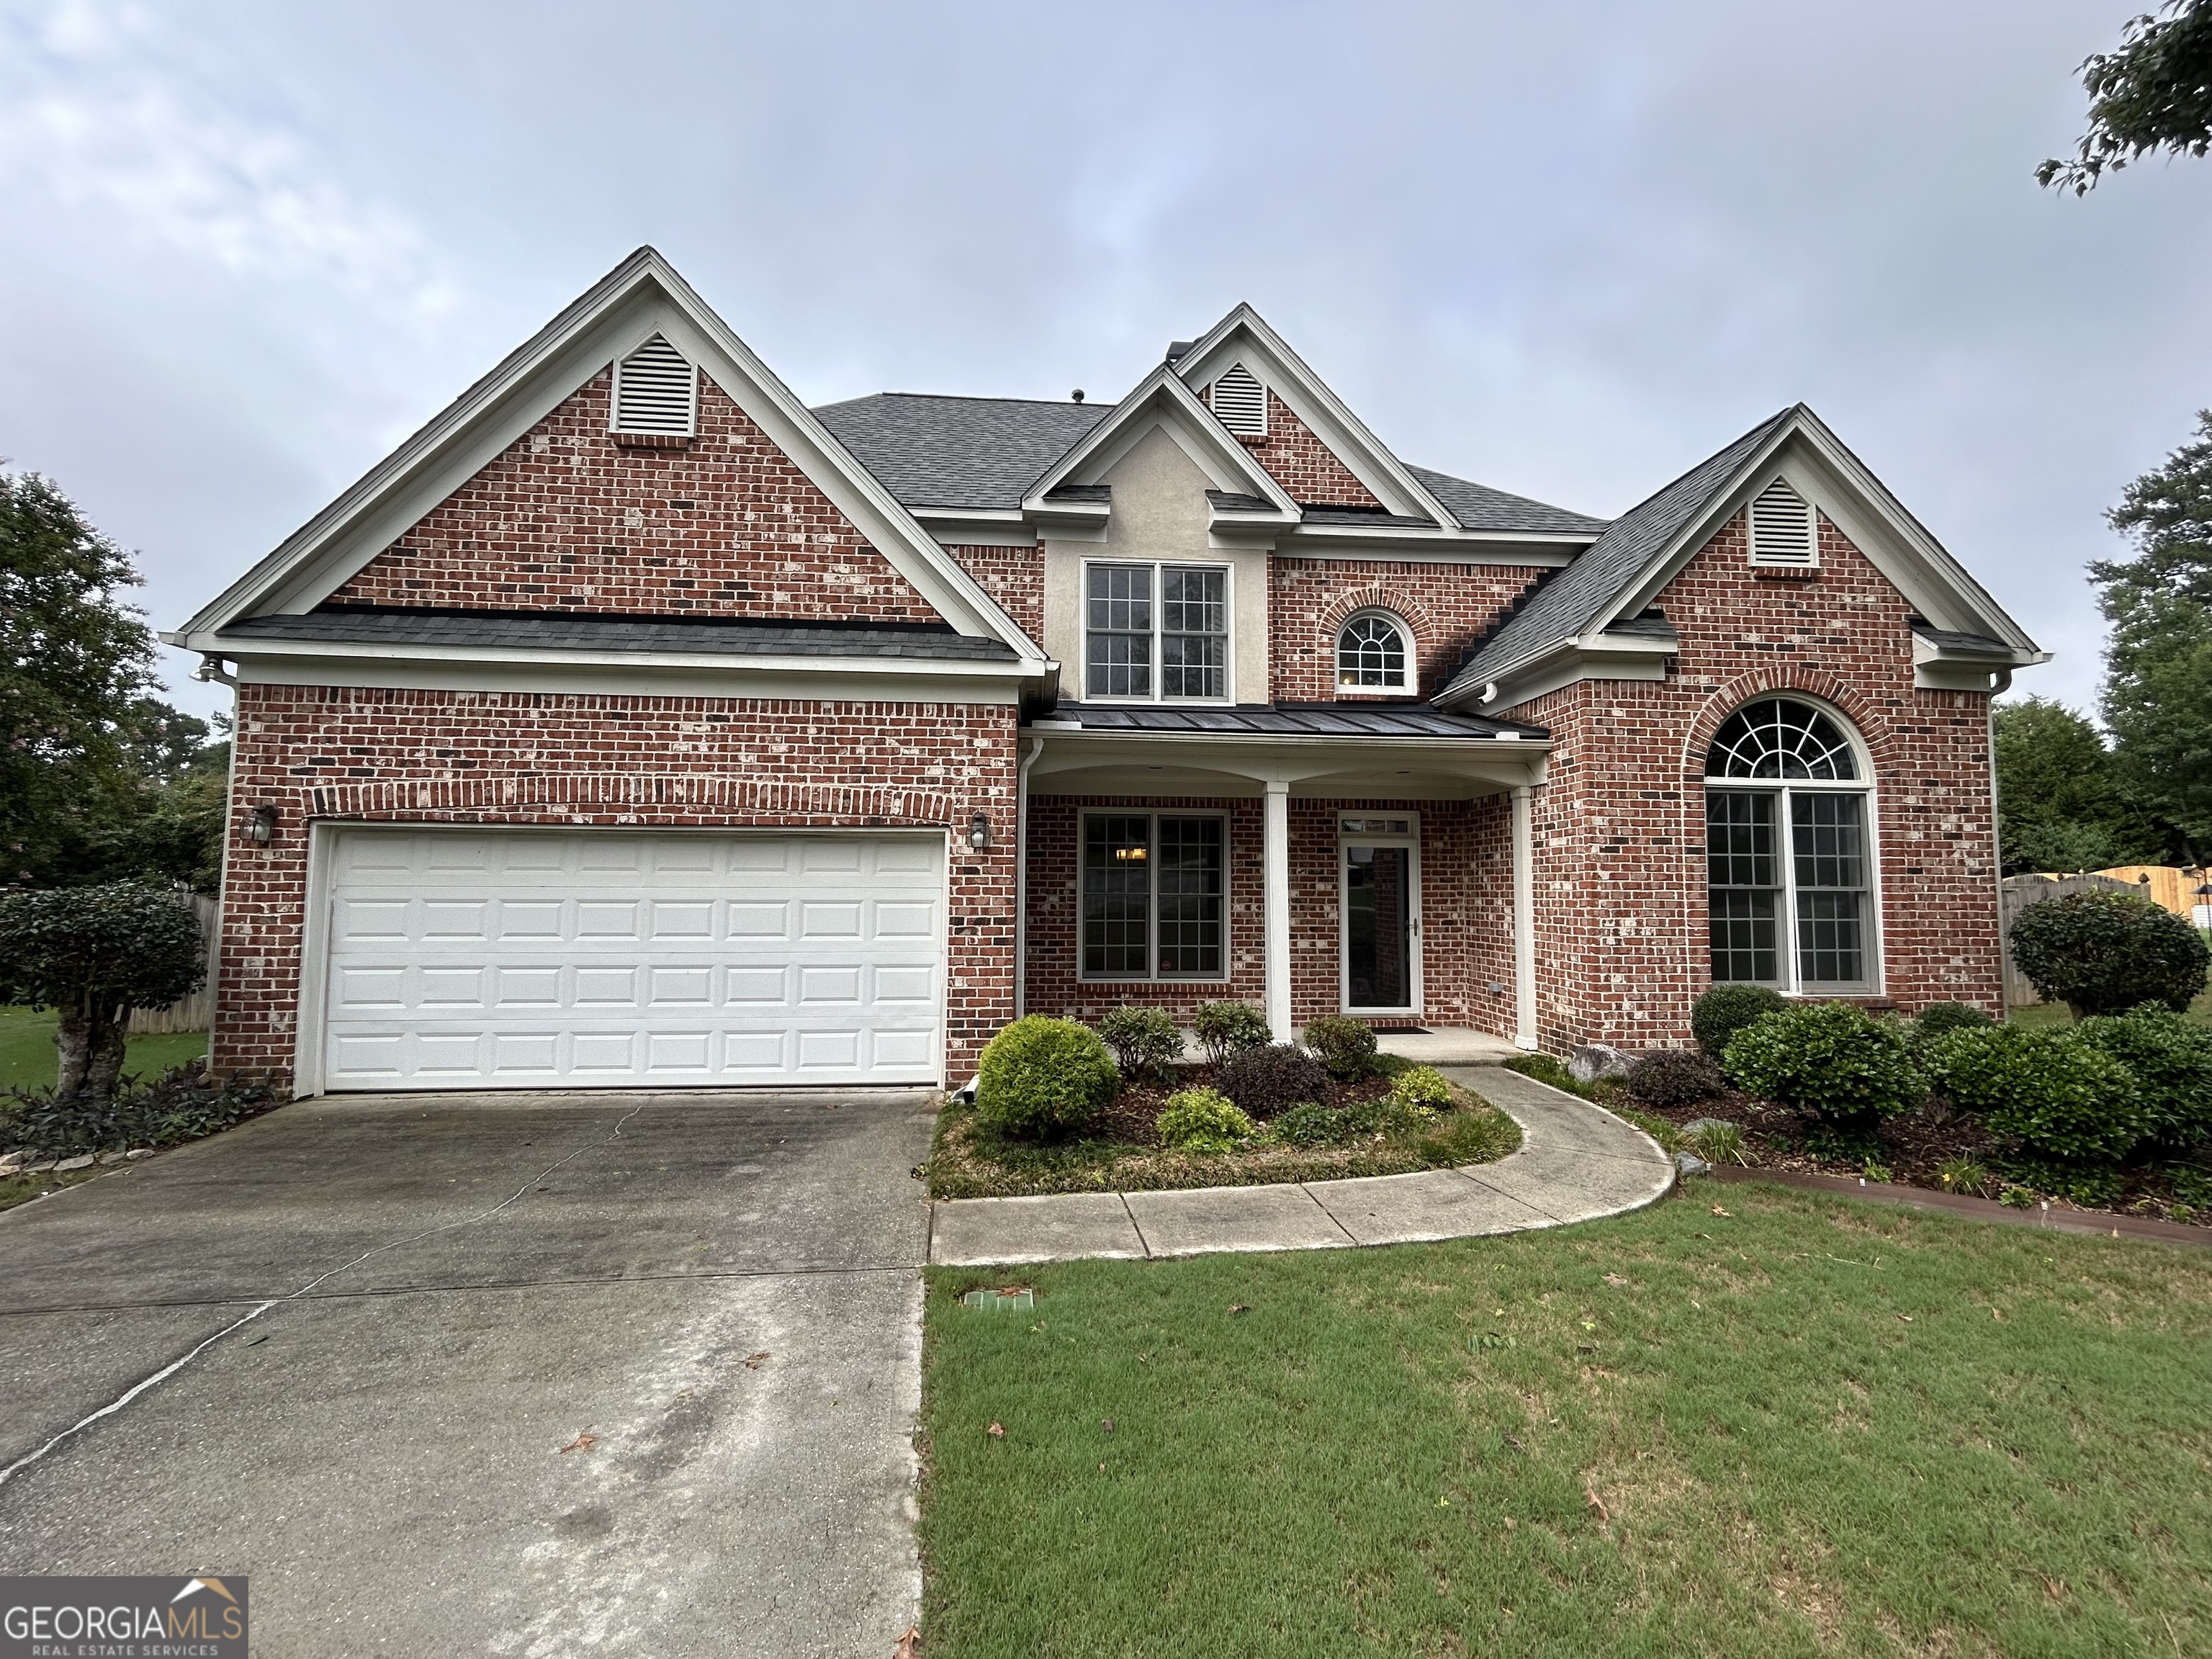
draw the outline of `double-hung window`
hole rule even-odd
[[[1084,979],[1219,979],[1224,975],[1225,825],[1222,817],[1102,812],[1083,817],[1080,858],[1080,964]]]
[[[1087,566],[1085,576],[1085,698],[1156,701],[1223,701],[1229,697],[1229,571],[1220,567],[1098,562]]]
[[[1793,991],[1872,990],[1878,981],[1869,787],[1850,741],[1830,715],[1795,698],[1769,697],[1747,704],[1721,726],[1709,750],[1706,770],[1707,847],[1711,970],[1715,981],[1760,983]]]

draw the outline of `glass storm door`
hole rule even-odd
[[[1343,819],[1341,840],[1342,989],[1344,1008],[1353,1012],[1415,1012],[1419,1005],[1418,935],[1419,927],[1417,845],[1409,817],[1376,817]]]

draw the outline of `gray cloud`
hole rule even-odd
[[[2076,132],[2074,63],[2113,40],[2126,7],[2103,3],[1511,5],[666,6],[635,13],[551,0],[531,6],[392,4],[371,9],[0,5],[0,201],[15,256],[0,264],[0,453],[51,473],[143,558],[149,611],[171,624],[236,574],[638,241],[656,242],[799,393],[817,402],[884,388],[1109,397],[1238,299],[1250,299],[1406,457],[1597,513],[1620,510],[1777,406],[1808,400],[2061,658],[2021,685],[2088,701],[2100,629],[2080,566],[2113,547],[2100,513],[2211,403],[2212,163],[2137,167],[2080,203],[2036,189],[2030,169]]]

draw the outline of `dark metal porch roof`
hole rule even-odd
[[[1527,724],[1443,712],[1425,703],[1285,703],[1231,706],[1099,705],[1062,701],[1053,709],[1024,724],[1040,732],[1070,731],[1122,734],[1415,738],[1465,741],[1508,739],[1542,741],[1551,737],[1547,729]]]

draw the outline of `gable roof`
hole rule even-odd
[[[1024,504],[1037,503],[1067,485],[1099,482],[1084,474],[1104,472],[1154,426],[1165,426],[1181,434],[1184,450],[1218,490],[1259,498],[1289,520],[1297,520],[1301,509],[1176,373],[1173,365],[1163,363],[1148,374],[1103,418],[1031,485]]]
[[[1607,521],[1409,464],[1407,470],[1431,492],[1462,530],[1598,536],[1607,528]]]
[[[1031,485],[1113,411],[1109,404],[886,392],[818,407],[812,410],[823,425],[907,507],[1018,510]]]
[[[1771,416],[1612,522],[1597,541],[1534,592],[1489,639],[1437,696],[1438,702],[1461,701],[1520,666],[1577,639],[1634,616],[1718,526],[1714,516],[1793,440],[1802,443],[1869,514],[1870,522],[1887,530],[1915,568],[1911,573],[1883,557],[1869,536],[1853,536],[1863,553],[1924,609],[1939,597],[1954,617],[1980,623],[1975,632],[2001,639],[2022,663],[2045,659],[2033,642],[1806,405],[1801,403]],[[1840,499],[1824,504],[1832,517],[1843,509]],[[1908,574],[1918,578],[1914,593],[1905,580]]]
[[[185,648],[219,652],[224,629],[244,617],[309,611],[568,398],[658,333],[712,379],[958,634],[999,640],[1024,662],[1044,663],[1043,653],[879,480],[854,456],[697,295],[657,251],[647,246],[635,252],[177,631],[162,637]]]

